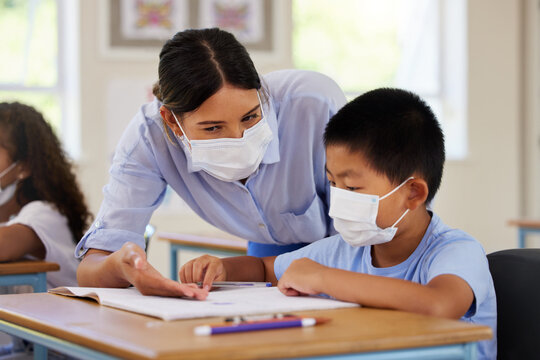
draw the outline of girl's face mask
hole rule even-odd
[[[0,186],[0,206],[4,205],[5,204],[10,200],[12,199],[15,194],[17,187],[18,181],[15,181],[15,182],[5,187]],[[12,170],[17,164],[17,162],[15,162],[8,167],[4,171],[0,172],[0,180]]]

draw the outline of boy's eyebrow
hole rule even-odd
[[[332,174],[327,167],[326,162],[325,165],[325,171],[331,175],[332,175]]]
[[[360,175],[355,170],[349,169],[346,170],[342,172],[337,174],[337,175],[332,174],[328,169],[326,165],[325,164],[325,168],[326,172],[333,176],[335,176],[339,178],[344,177],[346,177],[352,174],[356,175]]]
[[[197,125],[212,125],[225,123],[225,121],[219,120],[205,120],[207,121],[202,121],[197,123]],[[256,110],[261,106],[258,104],[253,108],[243,115],[241,116],[242,118],[248,115]]]

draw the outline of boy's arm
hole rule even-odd
[[[204,289],[210,289],[214,281],[267,281],[276,284],[277,280],[274,273],[274,261],[276,257],[268,257],[260,258],[249,256],[243,256],[223,258],[219,258],[207,255],[204,255],[187,263],[180,269],[179,274],[180,280],[184,283],[192,283],[202,281]]]
[[[364,274],[326,267],[306,258],[302,258],[292,262],[279,281],[278,285],[281,291],[287,295],[312,294],[325,293],[337,299],[357,303],[371,307],[395,309],[435,316],[459,319],[468,311],[474,299],[474,295],[472,290],[465,280],[455,275],[440,275],[432,279],[428,284],[424,285],[404,280]]]

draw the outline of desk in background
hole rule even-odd
[[[194,251],[219,256],[235,256],[246,255],[247,249],[247,241],[239,238],[216,238],[199,236],[188,234],[167,233],[163,232],[158,233],[158,238],[168,242],[170,246],[170,276],[174,281],[178,280],[178,251],[185,250]]]
[[[31,285],[35,292],[47,292],[46,272],[53,271],[58,271],[60,268],[58,264],[44,261],[37,261],[25,260],[23,261],[8,262],[0,263],[0,286]]]
[[[265,359],[288,358],[351,359],[354,353],[356,359],[413,359],[417,360],[450,359],[476,359],[476,341],[488,339],[492,336],[491,328],[454,320],[442,319],[397,311],[362,308],[298,312],[298,314],[332,318],[329,323],[307,328],[298,328],[209,336],[194,336],[193,331],[195,326],[222,321],[218,318],[166,321],[99,305],[93,301],[43,293],[38,294],[0,295],[0,330],[75,357],[83,359],[108,359],[117,358],[140,359]]]
[[[508,223],[509,225],[518,227],[518,248],[525,248],[526,244],[526,236],[532,233],[536,233],[540,234],[540,220],[529,220],[523,219],[521,220],[510,220]]]

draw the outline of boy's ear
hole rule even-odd
[[[421,178],[416,178],[416,177],[410,181],[407,187],[410,191],[409,195],[407,199],[407,208],[412,211],[421,206],[425,203],[429,193],[429,188],[426,181]]]
[[[160,114],[162,118],[169,128],[178,136],[183,136],[183,133],[176,122],[172,112],[167,108],[163,105],[160,108]]]

